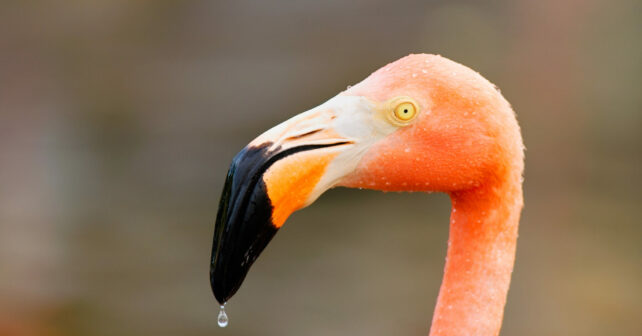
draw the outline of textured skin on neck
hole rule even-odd
[[[433,319],[430,335],[498,335],[502,322],[503,312],[514,263],[519,220],[523,202],[521,184],[505,182],[499,185],[489,185],[479,189],[451,194],[453,206],[451,216],[448,249],[444,275]]]

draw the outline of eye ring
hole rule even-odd
[[[419,110],[418,105],[414,100],[409,97],[401,96],[403,97],[397,97],[389,101],[387,105],[389,106],[387,115],[391,123],[398,126],[405,126],[411,123],[415,119],[418,114]]]

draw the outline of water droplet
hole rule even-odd
[[[414,78],[418,75],[415,73],[413,73],[412,76]]]
[[[409,151],[410,153],[410,147],[409,149],[408,147],[404,149],[404,152],[408,153]]]
[[[426,74],[427,72],[428,71],[424,69],[420,70],[422,71],[422,73]]]
[[[347,85],[346,89],[350,89],[352,86],[353,85]]]
[[[228,317],[225,311],[225,305],[221,305],[220,308],[220,310],[218,316],[218,323],[219,327],[224,328],[228,325],[229,321]]]

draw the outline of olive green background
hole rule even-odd
[[[642,193],[642,3],[633,0],[409,1],[131,1],[2,1],[0,14],[0,335],[369,335],[427,335],[442,274],[448,230],[449,200],[443,195],[385,193],[342,189],[329,191],[312,206],[294,214],[254,266],[240,291],[229,303],[230,326],[220,330],[215,323],[218,308],[209,288],[208,273],[212,231],[225,173],[232,156],[259,133],[293,115],[317,105],[391,61],[413,52],[437,53],[471,67],[499,86],[518,114],[526,146],[525,201],[512,286],[508,298],[502,335],[642,335],[642,290]]]

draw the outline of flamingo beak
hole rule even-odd
[[[346,132],[347,124],[352,124],[361,115],[366,116],[370,105],[362,99],[353,97],[335,97],[323,105],[295,117],[265,132],[237,154],[231,163],[220,201],[214,234],[210,274],[211,287],[218,302],[222,304],[228,301],[238,290],[251,266],[291,213],[312,203],[321,193],[335,185],[338,179],[356,166],[363,143],[359,138],[360,131]],[[353,113],[346,114],[346,109]]]

